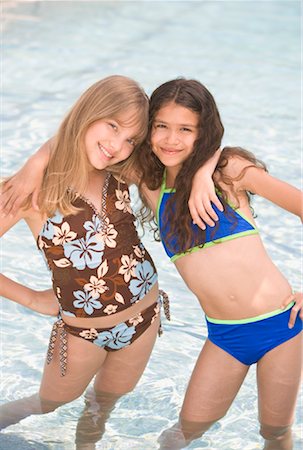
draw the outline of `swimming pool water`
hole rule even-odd
[[[215,96],[225,125],[224,144],[244,146],[268,164],[271,173],[299,187],[301,182],[301,147],[300,124],[301,117],[300,54],[300,2],[292,1],[51,1],[21,2],[7,1],[2,4],[2,89],[1,176],[10,174],[55,131],[63,115],[80,94],[94,81],[111,74],[123,74],[138,80],[149,94],[159,84],[177,76],[196,78],[203,82]],[[135,390],[120,401],[109,421],[104,439],[98,443],[97,449],[112,450],[151,450],[157,448],[156,440],[162,430],[170,426],[176,421],[188,379],[206,335],[204,318],[196,300],[183,283],[159,244],[154,242],[151,236],[145,235],[143,240],[156,262],[162,288],[168,292],[171,300],[172,320],[170,324],[163,320],[164,334],[157,342],[147,369]],[[1,303],[1,403],[33,394],[38,388],[52,320],[29,311],[4,299]],[[83,405],[83,397],[46,416],[32,416],[0,433],[0,448],[20,450],[33,449],[73,450],[75,430]],[[228,414],[201,439],[191,444],[188,449],[237,450],[251,450],[263,447],[258,432],[255,370],[253,366]],[[254,199],[254,206],[258,216],[257,220],[268,251],[296,290],[300,289],[302,262],[300,224],[298,219],[261,199]],[[38,289],[47,289],[50,285],[48,273],[24,224],[20,223],[1,240],[2,271],[16,280]],[[302,425],[302,410],[299,400],[294,427],[295,450],[299,450]]]

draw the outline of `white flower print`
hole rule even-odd
[[[100,279],[95,276],[91,276],[89,282],[84,285],[84,290],[87,292],[91,292],[92,297],[95,298],[99,298],[100,294],[104,293],[105,291],[109,289],[106,285],[105,281],[102,279]]]
[[[121,260],[122,265],[119,269],[119,274],[123,275],[124,277],[125,282],[128,283],[131,277],[135,277],[136,275],[135,268],[138,263],[138,261],[132,256],[134,255],[127,256],[129,255],[122,255]]]
[[[151,324],[153,323],[158,316],[160,311],[160,306],[158,303],[154,309],[155,314],[152,318],[151,320]]]
[[[115,305],[109,304],[111,305],[107,305],[107,307],[102,311],[105,313],[109,315],[115,313],[118,307],[119,306]]]
[[[106,283],[103,279],[104,275],[108,272],[109,267],[108,266],[107,260],[106,258],[98,268],[97,271],[97,277],[93,275],[90,278],[90,282],[85,284],[84,286],[84,290],[88,292],[91,292],[92,297],[96,298],[97,297],[104,292],[109,289],[106,285]]]
[[[115,240],[118,234],[118,233],[115,229],[113,224],[110,224],[109,218],[106,218],[105,220],[106,226],[106,230],[101,232],[105,245],[111,248],[115,248],[117,244]]]
[[[118,189],[115,190],[118,201],[115,202],[115,205],[118,210],[122,210],[125,214],[127,212],[132,213],[132,209],[131,208],[129,195],[128,191],[122,191]]]
[[[144,319],[143,318],[141,314],[142,313],[138,313],[136,316],[130,319],[129,320],[129,321],[132,325],[136,327],[139,323],[143,322]]]
[[[96,329],[92,328],[88,330],[84,330],[78,334],[82,337],[85,339],[95,339],[98,335],[98,333]]]
[[[53,226],[54,236],[52,240],[52,241],[54,245],[62,245],[67,242],[69,242],[73,240],[77,237],[77,233],[74,232],[70,230],[70,226],[67,222],[63,222],[61,226]]]

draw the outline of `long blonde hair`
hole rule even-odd
[[[71,185],[78,193],[83,193],[88,181],[88,161],[85,150],[84,141],[86,132],[93,123],[104,118],[111,118],[118,121],[121,114],[129,111],[129,120],[122,126],[137,126],[139,132],[135,137],[136,147],[129,158],[110,168],[113,173],[120,174],[136,167],[136,160],[138,148],[146,136],[148,123],[148,97],[140,86],[133,80],[125,76],[113,75],[98,81],[85,91],[74,105],[63,121],[53,141],[50,159],[45,174],[39,198],[39,205],[41,212],[45,212],[50,217],[58,210],[64,215],[77,213],[77,209],[72,204],[75,195],[68,189]]]

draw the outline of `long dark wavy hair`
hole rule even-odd
[[[205,234],[201,229],[201,236],[196,239],[200,242],[194,242],[191,229],[192,220],[188,206],[188,202],[192,186],[192,181],[195,174],[214,154],[220,147],[224,130],[216,103],[212,95],[204,85],[197,80],[181,78],[177,78],[160,85],[152,94],[150,98],[148,134],[146,140],[141,147],[138,157],[139,169],[142,175],[139,185],[139,191],[143,183],[151,190],[158,189],[162,183],[165,167],[153,152],[151,145],[151,136],[154,119],[161,108],[172,102],[189,109],[198,115],[198,135],[191,154],[183,163],[174,183],[175,194],[168,201],[166,210],[167,214],[166,219],[170,225],[169,242],[172,236],[177,236],[176,249],[180,252],[184,252],[194,245],[203,245]],[[216,169],[220,174],[220,180],[232,186],[231,180],[224,176],[222,171],[227,164],[229,156],[236,155],[243,157],[251,162],[253,166],[266,167],[263,163],[257,160],[253,154],[238,147],[228,147],[223,150]],[[151,213],[146,200],[141,192],[141,197],[145,206],[141,211],[141,221],[151,220]],[[223,203],[226,202],[227,194],[217,180],[214,185],[221,191],[223,198]]]

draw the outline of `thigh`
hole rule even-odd
[[[40,387],[40,395],[41,399],[59,402],[67,402],[76,398],[82,394],[93,377],[98,371],[104,362],[107,356],[107,352],[96,345],[81,338],[68,334],[67,367],[65,376],[61,376],[60,370],[59,353],[59,337],[56,341],[52,360],[49,364],[45,363],[43,375]]]
[[[278,346],[266,354],[259,362],[257,366],[257,375],[259,402],[259,416],[262,423],[275,426],[288,425],[292,422],[300,383],[300,377],[302,365],[302,332],[300,334]]]
[[[223,350],[208,340],[207,340],[204,345],[196,364],[188,385],[181,412],[181,419],[194,422],[208,422],[216,420],[225,415],[236,395],[248,371],[249,366],[243,364]]]
[[[109,392],[117,394],[123,394],[130,391],[135,387],[141,376],[147,364],[157,337],[160,321],[160,314],[143,334],[130,345],[127,347],[117,351],[109,352],[104,363],[98,372],[94,384],[94,388],[96,392]]]

